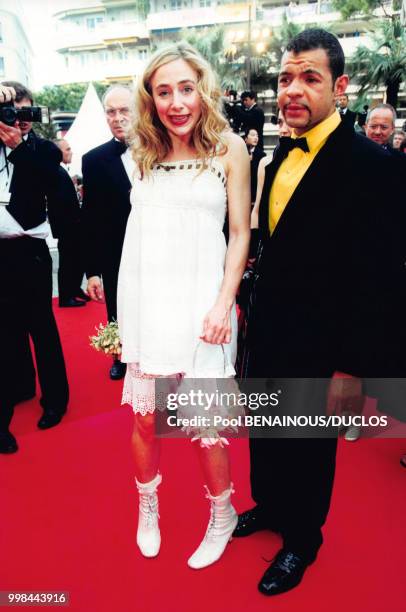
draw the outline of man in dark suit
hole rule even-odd
[[[254,308],[249,324],[249,343],[248,377],[265,380],[277,390],[282,390],[279,411],[286,409],[289,414],[324,416],[329,380],[337,370],[358,377],[400,377],[405,375],[405,343],[404,322],[406,281],[404,229],[406,225],[398,165],[386,152],[343,122],[335,108],[335,97],[344,93],[348,83],[344,70],[344,54],[337,38],[324,30],[309,29],[293,38],[283,56],[278,88],[278,104],[293,133],[291,138],[282,138],[273,160],[267,167],[259,210],[259,227],[262,243]],[[282,438],[276,436],[275,428],[250,439],[252,497],[258,505],[240,516],[234,536],[245,536],[262,529],[271,529],[282,534],[283,546],[257,586],[266,596],[281,593],[298,585],[308,565],[314,562],[323,540],[321,529],[327,517],[333,486],[336,449],[335,431],[323,438],[315,428],[303,438],[297,430],[281,429]],[[380,181],[366,181],[359,187],[360,170],[363,176],[378,176]],[[294,397],[288,407],[286,397]],[[313,398],[305,399],[314,390]]]
[[[97,301],[106,301],[108,321],[117,320],[117,283],[122,249],[128,216],[131,208],[130,201],[131,182],[134,165],[125,141],[130,111],[131,91],[123,86],[112,86],[105,94],[103,101],[107,121],[113,135],[112,140],[90,151],[83,156],[82,164],[84,193],[82,210],[86,273],[88,280],[88,292],[90,297]],[[110,370],[110,377],[114,380],[124,378],[126,365],[115,359]]]
[[[264,111],[257,104],[257,94],[253,91],[244,91],[241,95],[241,101],[243,106],[243,110],[240,115],[241,124],[239,129],[245,133],[248,133],[250,129],[256,129],[259,138],[258,145],[259,149],[264,149],[263,136],[263,132],[265,120]]]
[[[80,206],[75,187],[66,169],[61,164],[59,171],[58,189],[56,195],[56,201],[49,206],[49,220],[53,236],[58,239],[59,264],[58,271],[58,290],[60,307],[83,307],[89,299],[80,288],[84,271],[81,245],[80,224]],[[69,164],[72,158],[72,153],[69,143],[63,139],[57,139],[55,143],[61,151],[63,164]]]
[[[41,402],[43,415],[37,424],[39,428],[46,429],[59,423],[66,411],[69,393],[67,377],[60,339],[52,309],[52,262],[45,239],[47,235],[46,214],[47,198],[53,194],[56,188],[61,153],[53,143],[37,137],[32,130],[32,122],[18,121],[12,126],[0,122],[0,202],[0,283],[2,288],[1,313],[2,325],[16,330],[13,341],[1,353],[0,368],[3,379],[0,399],[2,414],[0,425],[0,452],[16,452],[17,444],[9,429],[14,405],[19,398],[16,389],[27,381],[21,379],[22,369],[15,366],[26,353],[26,336],[30,335],[34,345],[38,375],[42,393]],[[32,106],[33,100],[31,92],[18,82],[7,82],[0,86],[0,101],[17,107]],[[7,354],[14,351],[12,359]]]
[[[344,93],[337,98],[338,109],[341,117],[342,121],[346,122],[349,126],[354,127],[356,119],[356,113],[352,111],[348,108],[348,95]]]
[[[404,158],[402,153],[398,149],[394,149],[391,144],[391,139],[395,129],[396,115],[396,111],[392,105],[388,104],[379,104],[369,111],[366,118],[365,129],[366,136],[385,150],[391,155],[399,159],[404,163]]]

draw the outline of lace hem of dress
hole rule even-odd
[[[143,417],[148,413],[153,414],[156,407],[155,384],[155,379],[164,377],[162,375],[146,374],[141,371],[138,363],[128,363],[123,388],[121,404],[128,404],[132,407],[135,414],[140,413]],[[177,374],[170,374],[164,378],[170,378],[177,377]]]

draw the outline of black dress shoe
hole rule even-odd
[[[77,299],[87,302],[91,301],[91,298],[82,290],[81,289],[75,297]]]
[[[118,380],[122,379],[125,375],[126,371],[126,364],[121,362],[120,360],[115,360],[110,370],[110,378],[113,380]]]
[[[8,431],[4,432],[0,432],[0,453],[7,454],[11,454],[17,452],[18,448],[17,442],[14,436]]]
[[[87,305],[85,301],[74,298],[70,298],[66,300],[60,300],[59,303],[59,307],[78,307]]]
[[[55,426],[60,423],[65,413],[66,412],[56,412],[52,410],[46,410],[38,422],[38,428],[43,429],[47,429]]]
[[[282,593],[290,590],[297,586],[301,581],[305,571],[310,562],[285,549],[281,549],[277,554],[268,569],[267,569],[258,585],[259,591],[265,595],[270,596]]]
[[[237,525],[233,533],[233,537],[245,537],[250,535],[258,531],[270,529],[268,522],[266,522],[264,518],[258,510],[257,506],[239,515]]]

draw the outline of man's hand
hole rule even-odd
[[[100,303],[104,303],[104,294],[100,277],[96,276],[88,278],[87,291],[88,295],[95,301]]]
[[[22,141],[22,135],[20,129],[13,126],[9,126],[1,122],[0,123],[0,140],[8,147],[12,149],[16,148]],[[16,96],[15,88],[0,85],[0,103],[8,103],[13,104]]]
[[[9,126],[0,121],[0,139],[8,148],[14,149],[20,144],[21,144],[23,140],[22,135],[20,128],[12,126]]]
[[[14,88],[2,85],[0,85],[0,103],[13,103],[16,97],[16,93]]]

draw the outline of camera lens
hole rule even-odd
[[[10,106],[5,106],[7,107],[2,107],[0,110],[0,118],[6,125],[13,126],[15,123],[17,116],[15,108]]]

